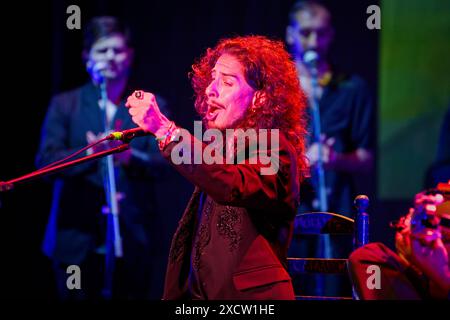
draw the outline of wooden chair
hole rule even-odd
[[[294,234],[288,254],[288,269],[293,281],[294,288],[297,300],[327,300],[350,299],[356,298],[349,277],[347,267],[347,259],[351,251],[367,243],[368,243],[368,226],[369,222],[368,215],[366,211],[368,204],[368,196],[361,195],[355,198],[355,205],[357,209],[355,220],[335,213],[325,212],[314,212],[298,214],[295,219],[294,230]],[[321,239],[322,247],[328,247],[332,240],[337,244],[345,236],[348,250],[338,257],[331,257],[328,253],[318,258],[313,252],[312,256],[305,256],[305,250],[300,250],[304,241],[309,236],[315,236],[315,241]],[[344,295],[340,292],[336,295],[329,296],[322,293],[327,290],[317,290],[313,295],[303,294],[303,288],[307,286],[307,281],[314,277],[320,281],[313,282],[309,281],[309,288],[312,282],[315,289],[321,286],[324,286],[324,282],[339,284],[343,289]],[[334,282],[326,280],[331,274],[334,278]]]

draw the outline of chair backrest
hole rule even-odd
[[[294,221],[294,232],[288,255],[288,269],[292,278],[297,299],[332,300],[353,298],[352,288],[348,274],[347,259],[352,251],[368,242],[368,215],[366,211],[369,199],[365,196],[358,196],[355,200],[355,204],[358,209],[354,219],[331,212],[313,212],[297,214]],[[333,295],[327,295],[324,287],[328,285],[339,287]],[[323,249],[329,249],[333,247],[331,241],[342,244],[333,248],[335,253],[338,257]],[[346,251],[340,247],[347,247]],[[307,287],[312,290],[306,291]]]

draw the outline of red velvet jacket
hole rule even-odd
[[[286,256],[292,233],[294,219],[298,205],[299,179],[295,149],[280,132],[279,145],[279,169],[275,175],[260,175],[261,164],[187,164],[173,165],[179,172],[196,186],[195,190],[181,219],[172,241],[166,275],[163,299],[182,299],[190,297],[189,276],[192,265],[200,290],[200,299],[264,299],[268,298],[261,294],[261,288],[271,288],[281,283],[281,295],[276,294],[269,297],[274,299],[286,297],[292,290],[291,280],[286,270]],[[181,142],[172,142],[163,150],[163,154],[170,162],[172,149]],[[199,208],[201,212],[200,224],[198,220]],[[196,139],[191,135],[191,144]],[[257,151],[249,157],[258,155]]]

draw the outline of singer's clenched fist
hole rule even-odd
[[[151,93],[138,90],[129,96],[125,105],[129,108],[129,113],[132,117],[133,122],[143,129],[153,134],[158,138],[164,136],[169,128],[171,123],[164,114],[162,114],[157,104],[155,96]]]

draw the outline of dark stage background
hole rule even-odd
[[[129,0],[116,2],[102,1],[56,1],[28,4],[13,2],[2,13],[3,52],[6,56],[4,67],[3,97],[8,100],[0,109],[2,141],[0,180],[7,180],[34,170],[34,158],[38,145],[40,129],[51,94],[78,86],[88,79],[81,60],[81,31],[66,29],[67,5],[76,4],[81,8],[82,25],[93,16],[107,14],[119,16],[131,26],[135,38],[136,59],[132,81],[137,86],[157,92],[167,99],[175,121],[189,129],[194,118],[192,92],[187,74],[193,61],[220,38],[233,35],[258,34],[284,39],[288,11],[293,1],[230,0],[226,1],[199,0],[193,1],[138,1]],[[51,299],[55,297],[50,262],[41,254],[40,247],[50,207],[50,185],[44,181],[36,181],[18,186],[15,190],[1,195],[0,219],[2,272],[0,276],[2,284],[2,295],[15,298]],[[325,1],[331,10],[336,30],[336,38],[332,56],[336,63],[345,70],[359,74],[368,81],[375,101],[377,97],[379,31],[366,29],[366,7],[379,2],[372,0],[340,1]],[[390,212],[386,207],[380,207],[373,192],[373,204],[370,211],[372,215],[371,239],[391,243],[393,234],[387,227],[387,220],[406,212],[403,203],[399,206],[403,211]],[[182,183],[167,190],[168,195],[182,208],[185,204],[192,188],[187,183]],[[170,238],[182,211],[167,213],[164,230]],[[376,178],[374,173],[362,189],[373,191]],[[14,20],[6,20],[6,16],[12,16]]]

